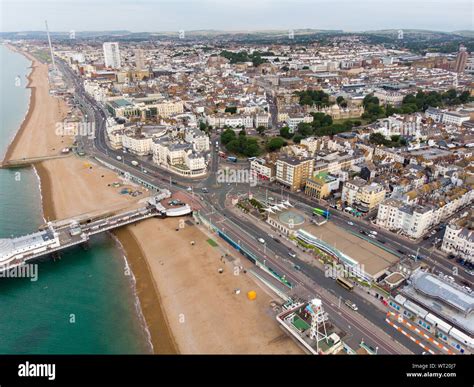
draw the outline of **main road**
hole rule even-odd
[[[255,238],[256,235],[262,235],[263,231],[256,225],[238,217],[225,206],[225,197],[232,187],[216,183],[215,177],[218,170],[219,160],[217,155],[216,138],[212,139],[211,165],[208,177],[199,181],[178,177],[170,172],[156,166],[150,161],[141,159],[139,168],[130,164],[135,157],[131,155],[110,149],[107,145],[105,129],[107,115],[102,106],[86,93],[82,84],[67,65],[59,60],[59,66],[68,81],[73,84],[76,90],[76,100],[87,113],[87,120],[92,119],[95,124],[95,137],[78,136],[78,144],[89,156],[102,158],[114,165],[120,165],[122,169],[138,176],[144,180],[156,185],[168,184],[172,190],[184,190],[190,187],[194,188],[207,187],[209,194],[200,193],[205,210],[203,212],[234,238],[242,243],[262,261],[268,259],[268,264],[298,286],[302,288],[307,297],[320,297],[325,303],[325,307],[335,324],[345,331],[356,340],[362,340],[379,349],[380,353],[420,353],[421,349],[405,337],[386,324],[384,320],[385,315],[356,294],[347,292],[330,279],[325,277],[321,270],[295,259],[303,270],[295,270],[294,264],[283,258],[287,256],[288,248],[281,244],[269,239],[264,253]],[[340,297],[356,302],[360,308],[358,312],[337,306]],[[116,160],[119,155],[121,160]]]

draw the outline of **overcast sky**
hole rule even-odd
[[[342,29],[347,31],[410,28],[446,31],[461,30],[474,30],[473,0],[0,0],[0,31],[44,30],[44,19],[48,20],[50,30],[55,31],[129,30],[135,32],[169,31],[205,29],[228,30],[294,29],[304,28],[325,29]]]

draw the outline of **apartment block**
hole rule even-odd
[[[314,160],[310,158],[294,159],[296,158],[285,157],[277,160],[276,167],[276,181],[288,187],[293,191],[301,190],[304,186],[307,178],[312,177],[314,165]]]
[[[344,182],[341,200],[349,206],[355,206],[360,212],[366,213],[377,207],[385,198],[386,190],[381,184],[373,182],[374,183],[369,183],[365,180],[357,177],[355,179]]]

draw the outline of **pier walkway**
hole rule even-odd
[[[167,190],[162,190],[158,195],[151,197],[141,206],[132,210],[126,209],[116,213],[104,212],[102,216],[98,215],[91,217],[77,217],[54,222],[50,222],[35,233],[19,237],[7,239],[0,239],[0,272],[5,271],[24,264],[31,260],[77,245],[87,242],[91,236],[146,219],[153,217],[175,217],[184,216],[192,213],[192,208],[187,204],[177,207],[167,208],[161,204],[162,200],[170,197],[171,193]]]

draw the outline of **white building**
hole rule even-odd
[[[166,136],[159,139],[155,139],[152,143],[153,162],[178,174],[185,176],[200,176],[206,174],[206,164],[204,156],[201,153],[193,151],[193,145],[188,143],[178,143],[168,136]]]
[[[464,114],[457,112],[444,112],[443,114],[442,121],[444,124],[451,125],[461,126],[463,122],[467,121],[471,118],[469,114]]]
[[[313,122],[313,118],[311,115],[295,114],[288,114],[288,116],[286,119],[286,123],[290,130],[290,133],[294,133],[300,123],[309,123]]]
[[[264,126],[262,127],[268,128],[270,120],[270,114],[266,113],[258,113],[256,114],[255,115],[255,127],[257,128],[260,126]]]
[[[195,128],[186,128],[185,135],[185,141],[193,145],[193,149],[198,152],[205,152],[209,151],[210,147],[210,143],[209,138],[204,132],[199,129]]]
[[[253,175],[260,179],[272,181],[276,180],[275,179],[275,174],[276,168],[275,164],[267,162],[263,159],[256,159],[251,161],[250,166],[250,170]]]
[[[116,42],[105,42],[103,44],[104,60],[105,66],[110,68],[119,69],[121,68],[121,61],[119,48],[119,44]]]
[[[144,156],[152,153],[152,137],[148,137],[138,132],[134,129],[126,129],[122,137],[122,146],[131,152],[139,156]]]
[[[448,224],[446,228],[441,249],[446,252],[451,253],[472,262],[474,261],[474,230],[463,227],[455,223],[451,224]]]

